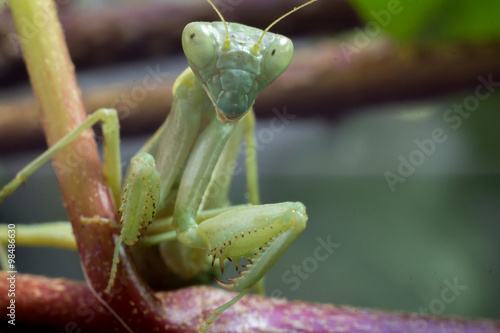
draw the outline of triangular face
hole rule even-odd
[[[223,22],[195,22],[186,26],[183,33],[182,44],[189,64],[195,75],[202,83],[217,111],[217,116],[222,122],[231,123],[241,118],[252,106],[259,92],[276,79],[290,64],[293,53],[293,44],[289,38],[268,32],[264,35],[260,44],[256,47],[263,33],[262,30],[235,23],[227,23],[229,44],[225,43],[226,35],[225,27]]]

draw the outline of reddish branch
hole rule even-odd
[[[414,332],[439,333],[446,332],[469,333],[500,333],[500,322],[488,320],[476,320],[454,317],[444,317],[424,316],[406,313],[364,309],[273,299],[248,294],[239,302],[220,316],[210,328],[208,332],[343,332],[347,333],[364,332],[393,333]],[[27,324],[45,327],[53,330],[77,332],[79,328],[85,332],[126,332],[106,308],[100,304],[84,283],[65,280],[18,274],[15,281],[16,297],[16,325]],[[194,332],[214,308],[234,297],[233,293],[209,287],[191,287],[177,291],[156,293],[166,319],[163,324],[168,326],[167,332]],[[8,274],[1,272],[0,277],[0,307],[5,309],[9,303],[7,292],[9,288]],[[136,317],[142,317],[144,313],[133,311],[125,320],[132,320]],[[155,332],[144,329],[136,332]],[[122,302],[131,302],[124,297]]]

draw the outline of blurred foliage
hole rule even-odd
[[[471,135],[471,141],[476,157],[486,160],[491,164],[493,168],[498,170],[500,166],[500,131],[498,130],[500,122],[500,114],[498,111],[500,108],[500,95],[496,93],[486,100],[481,102],[481,107],[473,114],[471,114],[471,119],[468,123],[468,129]]]
[[[478,2],[463,0],[452,1],[448,0],[352,0],[353,4],[367,23],[373,21],[400,40],[428,40],[483,41],[493,40],[500,38],[500,21],[497,16],[500,11],[500,0],[486,0]]]

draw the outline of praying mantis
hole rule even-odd
[[[237,269],[239,260],[244,256],[250,261],[240,272],[240,276],[224,282],[215,280],[222,287],[240,292],[234,299],[216,309],[199,331],[203,333],[219,315],[239,300],[261,279],[305,228],[307,217],[304,205],[299,202],[287,202],[261,205],[259,197],[254,139],[255,118],[252,106],[258,94],[286,70],[292,60],[293,44],[289,38],[269,32],[271,27],[286,16],[317,0],[312,0],[283,15],[264,30],[235,23],[227,23],[211,1],[207,0],[220,17],[222,22],[196,22],[186,25],[182,35],[182,44],[189,66],[176,80],[173,88],[174,100],[171,111],[163,125],[132,159],[122,189],[117,112],[111,109],[99,109],[73,131],[18,173],[17,177],[0,190],[0,202],[57,152],[98,121],[103,121],[104,149],[104,173],[115,203],[119,207],[120,225],[113,225],[121,232],[116,241],[109,280],[105,292],[112,295],[120,258],[121,245],[132,246],[143,236],[142,243],[167,247],[174,242],[188,250],[201,251],[223,270],[225,259],[233,261]],[[228,206],[227,194],[241,141],[246,143],[246,162],[249,205]],[[182,264],[191,256],[180,254],[175,265],[181,274],[193,275],[198,269]],[[147,227],[163,217],[165,229],[148,238]],[[83,217],[82,223],[114,223],[97,217]]]

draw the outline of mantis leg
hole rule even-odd
[[[227,142],[216,165],[210,182],[203,198],[200,211],[203,210],[221,207],[228,205],[228,195],[230,186],[237,163],[241,142],[245,139],[245,157],[249,203],[255,205],[260,203],[258,188],[258,182],[257,161],[255,149],[255,139],[254,135],[255,121],[255,116],[252,109],[240,120]]]
[[[119,202],[121,183],[121,172],[119,142],[119,125],[117,113],[114,109],[99,109],[89,116],[85,121],[47,150],[41,155],[21,170],[12,181],[5,185],[0,192],[0,202],[7,196],[13,192],[32,174],[39,168],[48,161],[58,152],[70,143],[83,132],[95,124],[99,121],[103,121],[103,130],[104,142],[103,146],[104,152],[104,174],[107,182],[112,192],[115,203]]]
[[[206,243],[213,257],[212,264],[217,258],[222,272],[225,258],[234,262],[237,268],[239,259],[244,256],[251,262],[243,267],[247,270],[239,271],[240,277],[229,279],[229,283],[222,282],[216,279],[218,284],[228,289],[241,290],[240,294],[230,301],[215,310],[214,314],[207,320],[201,331],[202,332],[223,312],[245,295],[251,287],[255,285],[274,264],[306,226],[307,216],[303,204],[296,202],[286,202],[276,204],[247,206],[231,210],[216,216],[201,223],[198,228],[201,237]]]
[[[45,223],[41,225],[22,225],[16,224],[15,245],[18,246],[28,245],[35,246],[55,246],[68,249],[75,250],[77,249],[76,242],[73,235],[71,223],[67,222],[53,222],[51,223]],[[9,244],[12,240],[8,235],[9,226],[14,226],[7,224],[2,224],[0,227],[0,268],[4,270],[13,270],[8,263],[8,259],[7,246],[13,246]]]
[[[260,205],[260,198],[258,182],[258,168],[255,135],[255,115],[253,109],[242,119],[246,119],[245,134],[245,158],[246,162],[247,184],[249,202],[254,205]],[[254,286],[254,291],[261,295],[265,295],[264,278],[263,276]]]
[[[77,250],[76,242],[72,230],[72,225],[68,222],[51,222],[47,223],[41,223],[28,225],[24,224],[16,224],[16,246],[42,246],[63,248],[73,250]],[[7,224],[2,224],[0,227],[0,244],[6,244],[8,240],[7,237]]]
[[[247,179],[247,185],[248,197],[250,204],[255,205],[260,204],[260,200],[258,182],[258,176],[257,157],[255,143],[255,115],[252,108],[240,121],[228,141],[215,168],[212,178],[205,195],[202,205],[203,209],[209,209],[224,206],[228,204],[227,200],[228,196],[229,188],[233,175],[239,153],[240,144],[244,137],[245,145],[245,163]],[[255,284],[254,289],[258,294],[265,295],[264,280],[264,276]]]
[[[247,116],[245,116],[236,126],[235,128],[223,149],[212,174],[211,179],[203,198],[200,208],[199,213],[204,210],[217,208],[226,206],[230,204],[228,199],[230,187],[238,162],[238,157],[246,126],[246,121]]]
[[[213,115],[210,123],[203,131],[194,145],[184,170],[180,184],[174,212],[174,226],[178,232],[179,240],[186,245],[193,247],[204,248],[206,245],[199,237],[197,230],[196,216],[200,207],[202,199],[212,177],[213,172],[224,147],[235,127],[235,124],[228,124],[222,123]]]
[[[229,188],[237,161],[241,142],[244,137],[245,145],[245,161],[247,180],[247,186],[248,196],[250,204],[255,205],[260,204],[260,200],[258,182],[257,157],[255,143],[255,115],[252,108],[240,121],[228,141],[217,164],[209,186],[206,192],[202,205],[203,209],[209,209],[223,206],[228,204],[227,200]],[[265,295],[264,278],[262,278],[254,285],[254,290],[261,295]]]
[[[238,294],[235,298],[219,307],[215,309],[213,314],[205,321],[204,325],[200,328],[199,332],[204,332],[208,329],[209,325],[213,323],[222,312],[223,312],[239,301],[249,290],[250,289],[246,289]]]
[[[122,203],[119,210],[120,216],[121,232],[116,240],[110,275],[105,292],[110,294],[116,277],[120,260],[120,248],[122,243],[131,246],[138,242],[141,236],[153,221],[160,194],[160,177],[156,168],[153,157],[149,154],[143,152],[132,158],[131,163],[125,184],[121,201]],[[107,219],[82,217],[81,222],[94,224],[111,223]]]
[[[124,187],[122,199],[122,204],[119,210],[121,217],[120,222],[122,227],[121,232],[116,242],[110,276],[105,292],[109,294],[114,283],[118,268],[120,249],[122,242],[129,246],[135,244],[153,221],[160,196],[160,176],[156,168],[154,159],[149,153],[142,153],[132,158],[130,167]]]
[[[114,109],[99,109],[92,114],[81,124],[20,171],[13,180],[4,186],[0,193],[0,202],[8,195],[17,189],[33,173],[62,149],[69,144],[81,134],[99,121],[103,122],[102,128],[103,134],[104,175],[107,183],[110,188],[115,204],[119,203],[121,184],[121,173],[119,139],[119,123],[117,114]],[[38,245],[45,245],[49,244],[64,247],[76,247],[69,237],[74,235],[66,230],[72,227],[68,224],[59,224],[46,224],[35,229],[31,228],[18,229],[18,244],[27,243]],[[32,230],[36,230],[35,234],[31,232]]]
[[[260,199],[258,183],[258,175],[257,158],[255,140],[255,115],[252,107],[250,112],[241,120],[245,120],[245,154],[246,164],[247,182],[247,186],[249,197],[249,202],[254,205],[260,204]]]

